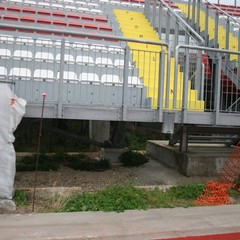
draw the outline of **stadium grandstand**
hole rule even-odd
[[[194,141],[212,141],[214,134],[221,141],[236,141],[240,132],[240,42],[240,2],[235,1],[167,0],[20,0],[1,0],[0,5],[0,82],[9,84],[16,95],[27,100],[27,111],[25,117],[38,118],[42,104],[42,92],[47,93],[44,116],[46,118],[127,122],[160,123],[163,133],[173,133],[169,143],[173,145],[180,141],[180,150],[186,152],[190,133],[207,133]]]

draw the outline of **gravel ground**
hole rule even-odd
[[[100,172],[96,172],[78,171],[70,169],[66,167],[61,167],[58,171],[42,172],[38,172],[37,177],[36,188],[58,187],[78,187],[82,189],[82,191],[93,191],[104,188],[109,185],[124,183],[133,183],[132,169],[126,168],[120,166],[116,166],[109,170],[104,171]],[[15,179],[15,188],[32,188],[34,185],[34,172],[17,172]]]

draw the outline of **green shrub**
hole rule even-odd
[[[119,158],[120,162],[124,165],[122,166],[127,166],[131,167],[135,166],[139,166],[143,164],[148,162],[149,159],[148,158],[146,155],[136,152],[132,151],[128,151],[123,153],[119,156]]]
[[[205,187],[205,185],[204,184],[190,183],[188,184],[184,184],[176,186],[170,187],[167,192],[169,195],[175,198],[182,199],[195,199],[199,197],[202,193]]]
[[[53,157],[45,155],[46,154],[41,154],[39,155],[38,166],[38,170],[41,171],[55,171],[59,169],[60,165],[57,161],[55,161]],[[34,171],[36,167],[36,160],[37,156],[36,154],[31,156],[26,156],[21,159],[22,160],[17,161],[16,166],[16,171]]]
[[[110,163],[108,159],[103,159],[97,160],[90,158],[83,154],[80,154],[76,155],[68,156],[65,160],[65,164],[66,166],[75,170],[92,171],[101,171],[106,170],[110,168]]]
[[[130,132],[126,134],[126,136],[125,140],[128,148],[132,150],[145,150],[146,148],[146,143],[148,139],[147,136],[144,135],[140,133],[136,132]]]

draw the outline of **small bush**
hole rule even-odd
[[[133,167],[134,166],[139,166],[143,164],[148,162],[149,159],[144,155],[140,153],[132,151],[128,151],[123,153],[119,156],[119,158],[120,162],[124,165],[123,166]]]
[[[131,133],[127,133],[125,140],[128,148],[132,150],[145,150],[146,148],[146,143],[148,139],[147,136],[144,135],[136,132],[129,132]]]
[[[59,163],[55,161],[53,157],[45,155],[46,154],[41,154],[39,155],[38,166],[38,170],[41,171],[55,171],[59,169],[60,165]],[[33,171],[35,170],[36,162],[37,155],[35,153],[35,155],[23,157],[20,161],[17,161],[16,166],[16,171]]]
[[[76,155],[68,156],[65,160],[65,162],[66,166],[75,170],[92,171],[101,171],[106,170],[110,168],[110,163],[108,159],[103,159],[97,160],[90,158],[83,154],[78,154],[80,155]]]
[[[184,184],[176,186],[174,186],[168,189],[167,193],[171,196],[175,198],[182,199],[195,199],[199,197],[202,193],[205,187],[205,185],[203,184],[189,183],[191,184]]]

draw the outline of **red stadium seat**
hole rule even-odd
[[[37,21],[37,23],[42,24],[51,24],[51,21],[49,19],[45,18],[38,18]]]
[[[25,22],[30,22],[34,23],[35,21],[34,17],[30,16],[22,16],[20,19],[20,21]]]
[[[81,24],[78,22],[69,22],[68,26],[70,27],[81,28],[83,27],[82,24]]]
[[[38,14],[41,15],[51,15],[51,12],[49,10],[41,9],[42,10],[38,10]]]
[[[8,11],[21,12],[21,8],[18,6],[8,6],[7,9]]]
[[[5,6],[4,5],[0,5],[0,10],[5,10]]]
[[[53,23],[53,25],[63,26],[67,26],[67,25],[66,21],[62,20],[54,20]]]
[[[52,15],[56,17],[61,17],[65,18],[65,13],[63,12],[53,12]]]
[[[23,8],[22,11],[23,13],[27,13],[34,14],[36,13],[36,10],[33,8]]]
[[[96,16],[95,19],[95,21],[100,22],[107,22],[107,18],[106,18],[102,16]]]
[[[18,21],[18,16],[16,15],[11,14],[7,14],[3,16],[4,21],[5,20]]]
[[[94,21],[94,18],[90,15],[81,15],[81,19],[84,20]]]
[[[112,28],[110,26],[106,25],[99,25],[98,29],[104,31],[112,31]]]
[[[84,28],[88,29],[97,30],[98,28],[95,24],[87,23],[85,25],[84,23]]]
[[[68,13],[67,16],[67,18],[78,19],[81,17],[77,14],[75,13]]]

